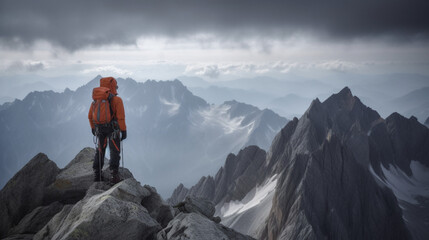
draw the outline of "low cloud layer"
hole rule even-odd
[[[417,0],[386,0],[372,1],[368,0],[340,1],[320,1],[316,0],[300,1],[261,1],[257,0],[217,1],[186,0],[182,1],[99,1],[15,1],[0,1],[0,41],[3,45],[12,46],[30,45],[38,40],[45,40],[69,50],[76,50],[89,46],[100,46],[109,44],[130,45],[135,44],[138,38],[148,36],[185,37],[203,33],[214,34],[220,38],[241,40],[250,37],[286,38],[294,34],[304,33],[325,39],[336,41],[367,38],[384,38],[396,41],[427,41],[429,36],[429,2]]]
[[[292,71],[310,70],[311,71],[327,71],[342,72],[358,70],[366,66],[380,64],[382,63],[372,63],[366,62],[356,63],[338,60],[331,61],[323,61],[310,63],[304,62],[285,62],[281,61],[262,64],[250,64],[246,63],[236,64],[213,64],[207,65],[201,64],[187,65],[184,74],[187,75],[194,75],[212,78],[216,78],[222,75],[239,75],[245,73],[255,74],[276,73],[288,73]]]
[[[83,70],[82,73],[87,74],[108,74],[106,75],[112,74],[122,76],[131,76],[133,73],[131,71],[124,69],[119,68],[115,66],[110,65],[108,66],[103,66],[87,69]]]
[[[45,70],[46,68],[45,64],[41,62],[31,62],[15,61],[6,68],[6,71],[9,72],[35,72]]]

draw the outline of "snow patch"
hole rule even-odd
[[[377,179],[383,183],[392,190],[397,198],[412,204],[418,204],[416,197],[420,196],[424,197],[429,198],[429,169],[417,161],[411,161],[410,166],[412,173],[410,177],[400,169],[390,164],[388,170],[381,164],[381,169],[385,177],[384,179],[379,177],[370,166],[370,171]]]
[[[242,116],[234,118],[231,118],[229,112],[231,106],[227,105],[222,105],[220,106],[212,106],[208,109],[199,112],[201,116],[202,116],[204,120],[203,124],[208,125],[215,125],[220,126],[223,130],[225,134],[230,134],[238,130],[245,128],[251,128],[252,123],[245,126],[241,126],[242,121],[246,117]]]
[[[178,112],[181,105],[180,104],[180,103],[172,101],[169,101],[163,98],[159,98],[160,102],[165,105],[169,108],[168,111],[168,115],[171,116],[176,115]]]
[[[266,181],[263,186],[258,186],[253,190],[248,193],[243,199],[242,201],[232,201],[224,204],[220,210],[220,214],[221,218],[227,217],[235,214],[239,214],[244,212],[250,209],[255,207],[268,197],[272,193],[273,193],[277,184],[277,175],[275,175]]]

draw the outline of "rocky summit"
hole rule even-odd
[[[187,198],[174,208],[166,203],[157,192],[155,188],[148,185],[142,186],[127,169],[119,169],[124,180],[112,186],[105,182],[92,183],[92,160],[96,150],[85,147],[64,169],[60,169],[44,154],[38,154],[22,169],[12,178],[0,192],[0,237],[6,239],[137,239],[169,240],[174,239],[241,239],[246,240],[252,238],[239,233],[220,224],[220,217],[214,217],[214,204],[207,200],[199,198]],[[108,170],[102,173],[108,178]]]

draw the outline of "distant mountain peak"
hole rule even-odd
[[[318,98],[314,99],[311,103],[309,107],[304,115],[310,115],[315,112],[316,112],[320,109],[322,108],[322,104]]]
[[[358,103],[358,104],[363,105],[360,101],[358,97],[354,96],[353,95],[351,91],[348,87],[346,87],[336,94],[331,95],[324,103],[328,107],[332,109],[352,110],[355,104]]]
[[[337,94],[340,95],[352,96],[352,93],[349,87],[345,86],[347,87],[345,87]]]

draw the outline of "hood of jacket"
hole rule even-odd
[[[110,89],[112,93],[112,94],[117,95],[117,82],[115,78],[111,77],[100,78],[100,87],[106,87]]]

